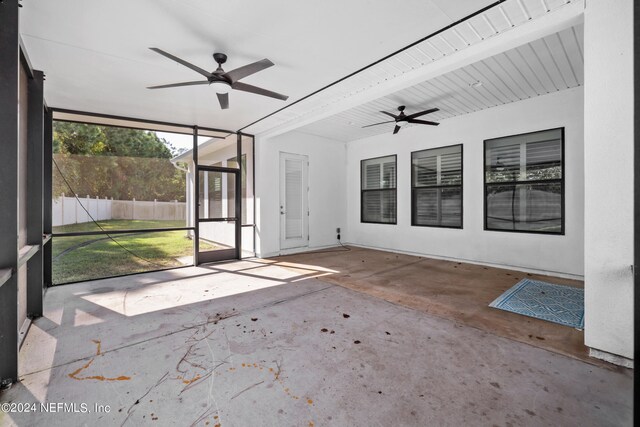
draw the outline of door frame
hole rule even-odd
[[[200,172],[218,172],[232,174],[235,176],[235,217],[206,218],[200,219],[200,195],[199,186],[194,198],[195,227],[194,242],[195,265],[236,259],[240,259],[241,249],[241,220],[242,216],[241,173],[240,168],[233,168],[214,166],[198,165],[196,168],[195,180],[199,182]],[[214,251],[199,251],[200,235],[200,222],[222,222],[234,221],[235,225],[235,244],[233,249],[226,249]]]
[[[309,247],[309,220],[310,216],[309,201],[309,193],[310,189],[309,182],[309,156],[305,154],[292,153],[281,151],[279,153],[279,179],[278,183],[279,193],[279,222],[279,249],[281,253]],[[284,247],[283,243],[285,239],[285,230],[284,223],[286,219],[283,212],[283,206],[286,210],[285,195],[286,189],[283,190],[284,168],[284,159],[287,157],[293,157],[303,160],[303,199],[304,197],[303,205],[306,209],[306,215],[303,214],[303,241],[300,246]]]

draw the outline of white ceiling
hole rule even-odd
[[[435,107],[441,110],[420,118],[425,120],[440,121],[448,118],[579,86],[584,83],[583,25],[580,24],[444,74],[299,128],[303,132],[343,141],[349,141],[394,131],[394,123],[365,128],[363,126],[386,121],[390,119],[379,111],[387,111],[396,114],[398,105],[406,105],[406,115]],[[480,87],[472,87],[471,83],[482,82]]]
[[[288,0],[213,1],[209,0],[56,0],[28,0],[21,10],[21,35],[34,68],[46,72],[45,99],[51,107],[236,130],[320,88],[490,4],[493,0],[407,0],[400,2],[365,0],[330,0],[311,2]],[[147,47],[158,47],[206,69],[215,69],[212,52],[224,52],[230,57],[224,67],[226,71],[266,57],[277,65],[242,81],[289,95],[287,102],[235,91],[230,92],[230,110],[221,110],[211,88],[198,86],[150,91],[145,86],[199,79],[198,74],[151,51]]]

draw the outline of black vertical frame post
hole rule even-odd
[[[199,258],[198,254],[199,248],[199,206],[200,202],[199,197],[199,181],[198,158],[198,126],[193,126],[193,148],[192,152],[194,169],[193,173],[194,185],[194,191],[193,204],[194,212],[193,216],[194,220],[194,264],[195,266],[199,265]]]
[[[256,186],[256,182],[255,175],[256,177],[255,168],[256,163],[255,140],[255,136],[252,136],[252,182],[252,195],[251,195],[253,202],[253,218],[252,222],[253,226],[253,253],[255,257],[257,254],[257,250],[256,227],[257,229],[256,223],[257,215],[256,217],[257,209],[255,199]]]
[[[43,165],[42,169],[43,179],[43,235],[50,237],[52,233],[52,200],[53,196],[52,189],[53,140],[53,123],[52,110],[44,106],[43,153]],[[52,285],[52,238],[46,238],[43,247],[43,286],[46,288]]]
[[[640,329],[640,273],[638,270],[640,267],[640,130],[640,102],[639,87],[637,75],[640,68],[640,7],[636,2],[634,5],[634,67],[636,71],[634,75],[634,152],[634,249],[633,283],[634,293],[634,360],[638,362],[640,355],[640,341],[638,337]],[[636,373],[634,376],[634,402],[640,394],[640,375]],[[638,405],[634,405],[634,419],[637,426],[640,417],[640,409]]]
[[[235,190],[235,215],[236,219],[235,223],[236,245],[236,258],[240,260],[242,253],[241,247],[242,245],[242,175],[243,171],[242,160],[242,134],[237,131],[237,161],[239,169],[239,173],[236,175]]]
[[[27,189],[26,193],[27,201],[27,245],[42,247],[43,239],[43,153],[44,125],[43,72],[33,70],[33,77],[28,80],[27,145]],[[41,249],[29,259],[27,263],[27,317],[32,318],[42,317],[43,308],[43,254]]]
[[[0,140],[2,144],[3,165],[0,169],[0,181],[2,189],[0,193],[0,262],[0,270],[10,270],[11,274],[4,283],[0,282],[0,387],[13,383],[18,379],[18,282],[17,278],[18,256],[18,211],[17,207],[18,191],[18,122],[19,36],[18,0],[5,0],[0,3],[0,74]]]

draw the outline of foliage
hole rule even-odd
[[[81,155],[162,158],[170,159],[172,154],[167,141],[158,137],[155,132],[134,129],[58,121],[54,121],[54,153]]]
[[[170,162],[175,150],[167,141],[158,137],[154,132],[133,129],[55,121],[54,126],[54,165],[53,196],[58,197],[64,193],[71,196],[74,192],[82,197],[86,196],[124,200],[135,200],[185,201],[186,173],[178,169]]]

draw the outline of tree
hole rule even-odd
[[[135,129],[68,122],[54,121],[54,153],[84,155],[119,156],[136,157],[171,158],[172,154],[167,141],[158,137],[155,132]]]
[[[120,200],[135,200],[185,201],[185,172],[174,167],[170,160],[173,156],[172,147],[167,141],[157,136],[155,132],[133,129],[55,121],[54,126],[54,196],[75,193],[83,197],[87,195],[92,197],[109,198]]]

